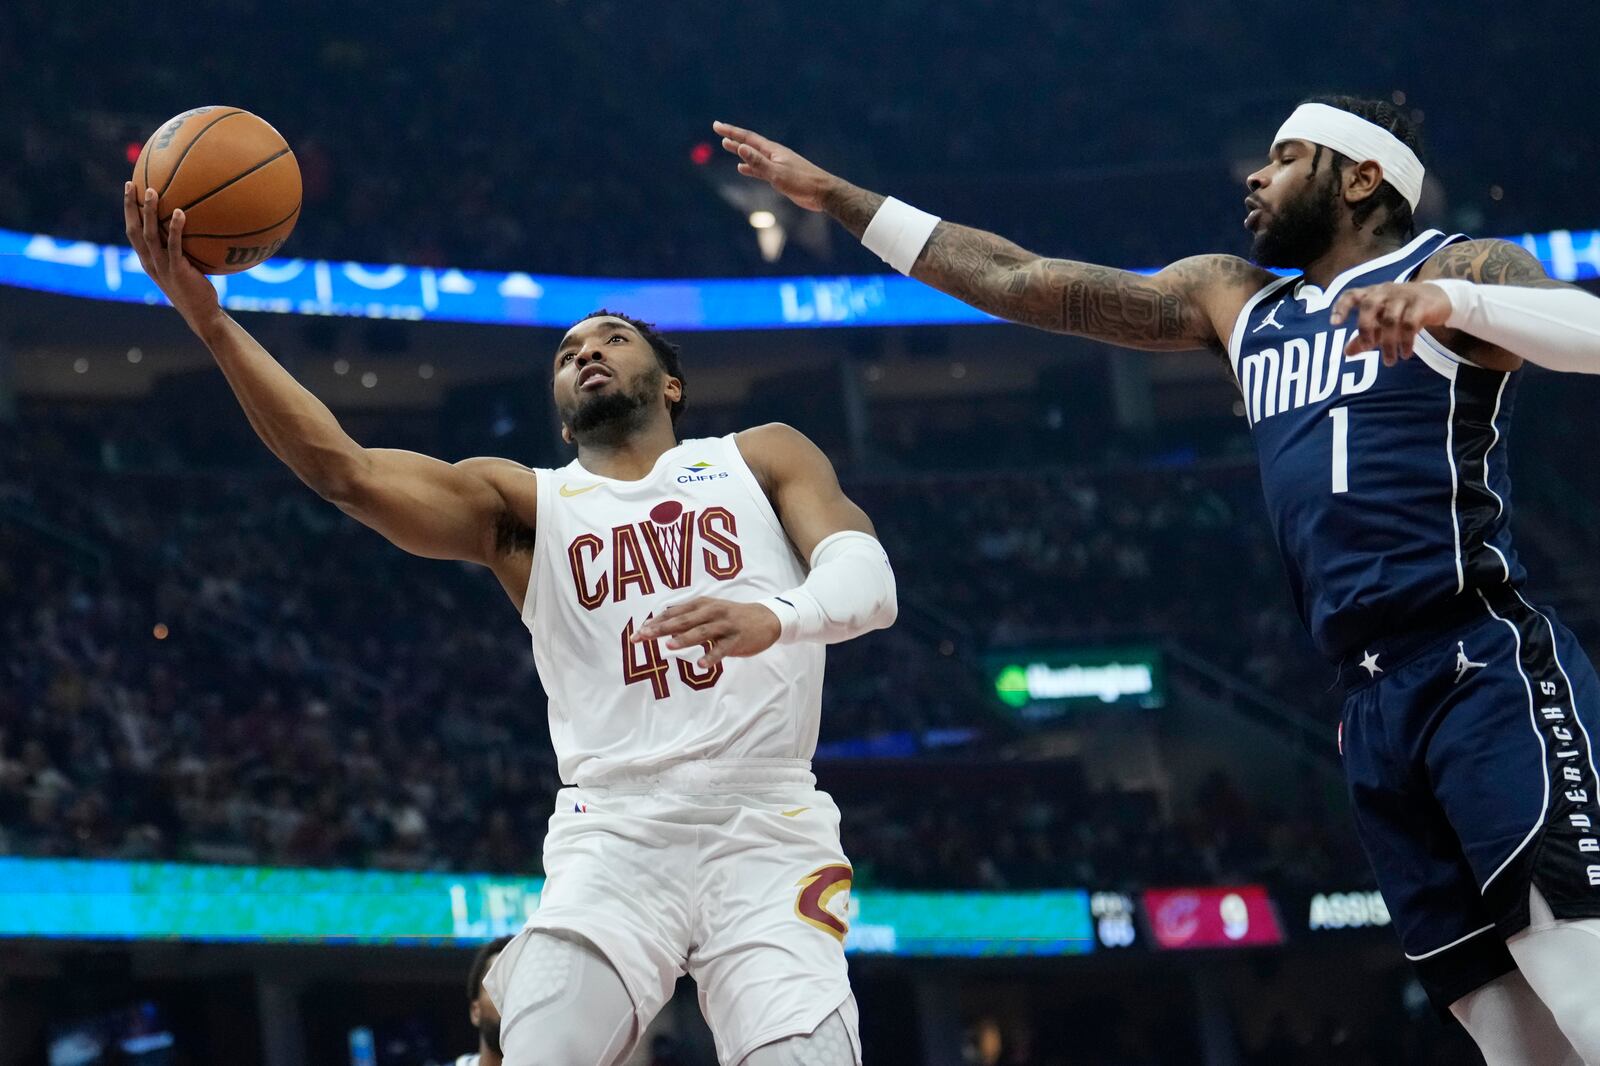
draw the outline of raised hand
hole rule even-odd
[[[1344,351],[1350,355],[1378,349],[1386,366],[1394,366],[1400,359],[1412,357],[1416,336],[1422,329],[1446,325],[1452,311],[1452,303],[1442,288],[1426,282],[1408,282],[1383,284],[1346,291],[1334,305],[1330,321],[1338,327],[1354,312],[1357,326]]]
[[[706,647],[706,654],[696,662],[697,669],[709,669],[726,657],[743,657],[755,655],[772,646],[781,634],[781,625],[776,615],[765,606],[755,603],[740,603],[708,597],[699,597],[685,603],[666,608],[647,621],[631,638],[634,643],[666,638],[668,650],[675,651],[698,645]]]
[[[718,121],[713,123],[713,130],[721,136],[724,149],[739,158],[738,173],[765,181],[800,207],[813,211],[825,211],[825,199],[829,191],[842,184],[840,179],[812,163],[789,148],[749,130]]]
[[[146,189],[143,203],[138,200],[133,182],[125,182],[123,205],[126,235],[147,275],[154,281],[190,326],[198,332],[201,322],[220,309],[217,294],[210,280],[189,261],[182,251],[182,237],[186,217],[182,210],[175,210],[168,223],[164,242],[157,214],[157,196],[154,189]]]

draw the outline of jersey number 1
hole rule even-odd
[[[1348,446],[1349,412],[1346,407],[1335,407],[1328,412],[1333,422],[1331,490],[1333,495],[1348,492]]]

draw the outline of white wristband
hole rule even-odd
[[[903,275],[909,275],[918,257],[941,219],[889,196],[879,207],[862,236],[863,245]]]

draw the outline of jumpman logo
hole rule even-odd
[[[1282,329],[1284,326],[1275,319],[1278,311],[1286,301],[1281,299],[1271,310],[1267,316],[1252,330],[1252,334],[1258,332],[1269,325],[1276,329]]]
[[[1465,650],[1463,641],[1458,641],[1458,655],[1456,663],[1456,674],[1455,683],[1459,684],[1469,670],[1484,668],[1487,663],[1471,661]]]

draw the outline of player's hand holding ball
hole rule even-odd
[[[302,182],[295,156],[279,132],[260,118],[239,108],[208,106],[189,110],[162,124],[147,141],[124,188],[123,205],[126,234],[144,269],[194,329],[218,310],[216,292],[204,274],[231,274],[249,269],[276,253],[294,228],[301,210]]]
[[[753,656],[771,647],[781,635],[781,625],[776,615],[768,608],[758,603],[740,603],[708,597],[699,597],[685,603],[666,608],[643,625],[631,639],[636,643],[665,638],[670,652],[702,644],[707,652],[695,665],[701,669],[711,669],[724,658]]]
[[[157,197],[154,189],[147,189],[143,203],[137,200],[134,182],[126,182],[123,203],[126,234],[145,272],[158,286],[192,329],[199,333],[207,319],[220,311],[217,293],[210,280],[187,259],[183,252],[183,232],[186,220],[183,210],[175,210],[167,224],[167,240],[163,241],[156,215]]]
[[[1339,326],[1354,312],[1356,319],[1355,328],[1344,353],[1350,356],[1378,349],[1386,366],[1394,366],[1399,359],[1411,357],[1417,333],[1426,328],[1446,325],[1452,312],[1451,300],[1442,288],[1425,282],[1406,282],[1381,284],[1353,290],[1342,295],[1333,309],[1330,320],[1332,325]]]

